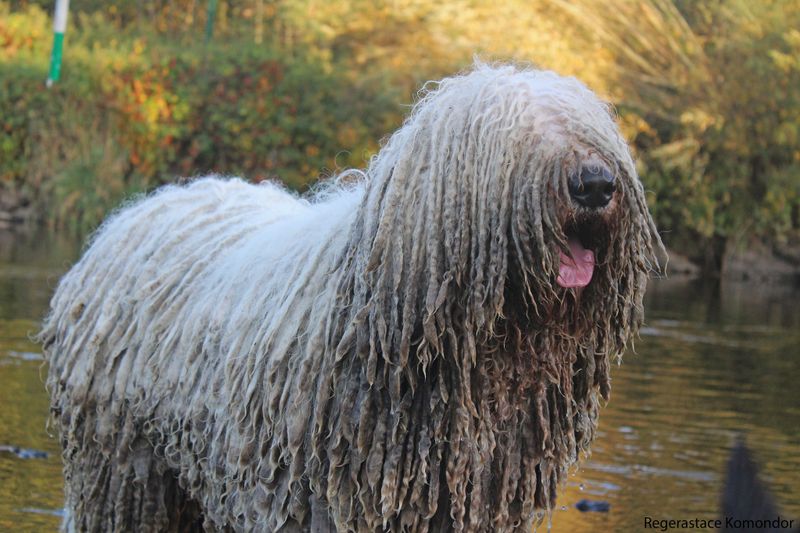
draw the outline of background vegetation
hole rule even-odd
[[[349,166],[363,166],[380,139],[398,126],[417,86],[468,66],[476,53],[483,58],[526,61],[578,77],[616,105],[624,131],[633,144],[657,220],[669,245],[699,261],[711,273],[719,270],[726,250],[758,240],[774,247],[798,242],[800,227],[800,6],[795,0],[693,2],[688,0],[508,0],[498,4],[489,0],[391,0],[219,0],[212,39],[205,43],[207,3],[196,0],[125,0],[112,3],[90,0],[73,4],[67,34],[62,81],[49,91],[44,88],[52,36],[49,1],[0,1],[0,207],[27,206],[33,215],[51,225],[85,232],[125,195],[180,177],[212,171],[257,179],[278,178],[300,190],[321,176]]]

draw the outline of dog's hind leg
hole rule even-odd
[[[157,456],[151,443],[142,435],[123,423],[119,432],[111,439],[106,439],[102,443],[88,435],[84,438],[73,438],[85,432],[70,432],[71,439],[65,442],[65,517],[61,528],[66,532],[179,532],[202,531],[203,518],[199,505],[190,499],[179,485],[175,471],[168,468],[164,459]],[[88,432],[88,427],[79,428]]]

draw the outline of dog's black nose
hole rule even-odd
[[[599,166],[595,167],[586,167],[581,170],[580,174],[571,175],[568,181],[569,191],[573,199],[581,205],[590,208],[598,208],[605,207],[610,201],[616,188],[615,181],[615,177],[604,167]]]

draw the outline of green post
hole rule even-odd
[[[207,6],[207,16],[205,32],[205,43],[208,44],[212,38],[214,21],[216,15],[217,5],[217,0],[209,0]]]
[[[54,16],[54,37],[48,78],[46,84],[49,88],[60,79],[63,50],[64,34],[66,29],[69,4],[69,0],[56,0]]]

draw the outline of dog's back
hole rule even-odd
[[[285,273],[310,268],[289,250],[300,241],[313,256],[305,225],[326,214],[326,206],[314,206],[274,185],[250,185],[239,180],[208,179],[183,186],[169,186],[120,210],[100,228],[82,258],[60,282],[41,336],[50,366],[49,386],[52,397],[52,409],[64,449],[68,529],[89,530],[178,529],[195,526],[200,519],[199,508],[177,484],[180,475],[183,486],[205,484],[209,477],[203,439],[216,439],[214,419],[231,415],[222,411],[231,401],[228,395],[248,393],[232,382],[246,373],[236,369],[247,365],[257,333],[266,321],[260,308],[287,315],[286,324],[298,323]],[[208,422],[201,433],[182,426],[190,413]],[[271,336],[272,342],[283,342],[297,333],[287,327]],[[224,485],[204,491],[212,498],[223,498]],[[329,236],[318,230],[321,248]],[[332,202],[327,210],[342,208]]]

